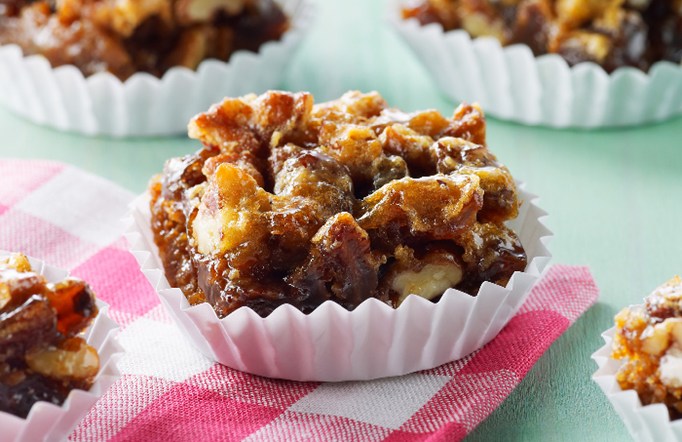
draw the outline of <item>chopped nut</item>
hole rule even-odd
[[[31,369],[37,373],[54,379],[75,381],[82,382],[89,380],[95,377],[99,369],[99,357],[96,350],[80,338],[73,338],[64,341],[56,348],[48,348],[26,353],[26,362]]]
[[[642,334],[642,350],[647,353],[652,355],[659,356],[668,348],[670,341],[666,324],[657,324],[646,329]]]
[[[469,15],[465,15],[462,19],[462,28],[468,32],[473,36],[478,37],[483,37],[488,36],[496,38],[502,42],[506,42],[507,38],[504,24],[502,20],[491,20],[490,17],[480,13],[473,13]]]
[[[573,52],[571,51],[583,52],[587,58],[598,63],[603,63],[611,50],[611,39],[607,36],[598,33],[581,31],[577,31],[568,35],[566,39],[561,43],[561,52]]]
[[[249,174],[230,164],[224,162],[216,169],[215,174],[211,176],[192,226],[198,251],[207,254],[222,254],[256,238],[259,232],[255,226],[264,226],[267,220],[259,213],[269,209],[270,203],[265,191],[259,188],[257,182]]]
[[[682,316],[679,309],[679,301],[682,297],[682,286],[680,279],[676,277],[656,289],[647,299],[646,305],[626,308],[616,315],[616,332],[614,336],[612,358],[622,360],[622,364],[617,373],[616,378],[622,389],[635,389],[644,405],[652,403],[664,403],[674,416],[681,411],[680,402],[682,395]]]
[[[50,285],[42,276],[33,272],[27,259],[22,255],[15,255],[0,262],[0,343],[0,411],[9,412],[24,418],[36,401],[46,401],[61,405],[72,388],[88,388],[99,369],[99,360],[96,350],[74,335],[81,333],[97,313],[94,294],[84,282],[72,277]]]
[[[462,105],[450,119],[433,110],[408,114],[392,108],[376,93],[348,92],[336,101],[314,105],[311,94],[272,91],[262,95],[227,99],[191,120],[189,134],[205,145],[194,155],[168,161],[162,178],[154,180],[150,188],[153,233],[170,283],[181,288],[191,303],[209,302],[221,318],[244,305],[265,316],[285,302],[307,313],[329,299],[351,310],[371,296],[396,307],[409,291],[432,299],[453,285],[474,295],[484,280],[505,285],[515,271],[524,271],[527,259],[518,237],[503,224],[517,214],[518,198],[514,180],[485,145],[485,119],[476,105]],[[400,260],[400,249],[414,249],[414,259]]]
[[[414,294],[428,299],[432,299],[442,294],[447,289],[455,286],[461,282],[462,276],[462,271],[460,267],[455,265],[439,264],[427,264],[421,271],[417,272],[411,271],[407,271],[395,277],[392,287],[393,290],[400,294],[398,303],[400,304],[409,294]]]
[[[4,269],[7,268],[16,270],[18,272],[31,272],[31,267],[30,263],[28,259],[25,255],[19,254],[12,254],[0,260],[0,269]]]
[[[102,25],[110,28],[119,34],[125,37],[131,36],[140,25],[150,17],[155,16],[159,17],[164,23],[171,23],[172,19],[171,3],[167,0],[109,0],[100,5],[96,12],[98,21]]]
[[[218,13],[223,12],[229,15],[236,15],[243,11],[245,7],[253,2],[253,0],[177,0],[175,4],[175,14],[178,22],[184,25],[201,22],[207,22],[214,18]]]
[[[557,16],[559,21],[567,25],[579,26],[591,19],[604,13],[609,6],[611,2],[602,0],[557,0],[556,3]]]

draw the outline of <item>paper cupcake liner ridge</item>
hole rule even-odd
[[[530,125],[538,125],[562,128],[593,128],[636,125],[666,120],[682,113],[682,66],[666,61],[656,63],[647,73],[635,68],[623,67],[608,75],[602,67],[594,63],[581,63],[571,67],[560,55],[552,54],[535,57],[529,46],[517,44],[504,47],[493,37],[473,38],[464,30],[444,31],[440,24],[421,25],[416,19],[403,20],[399,12],[408,0],[392,0],[389,4],[389,21],[425,66],[442,92],[454,101],[479,102],[490,116]]]
[[[181,290],[169,286],[159,259],[150,226],[149,196],[145,193],[133,202],[126,235],[132,252],[169,313],[195,347],[212,360],[239,370],[267,377],[304,381],[337,381],[362,380],[401,375],[434,367],[463,357],[480,348],[494,338],[524,302],[535,282],[540,278],[550,259],[546,244],[551,234],[541,220],[546,214],[533,203],[534,196],[521,191],[522,206],[519,217],[510,224],[519,236],[528,256],[528,265],[525,272],[515,272],[506,287],[485,282],[475,297],[450,288],[436,303],[411,294],[396,310],[372,297],[351,312],[329,300],[307,315],[289,305],[282,305],[264,319],[248,308],[242,307],[221,320],[208,303],[190,306]]]

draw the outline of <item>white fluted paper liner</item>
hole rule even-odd
[[[5,412],[0,412],[0,440],[10,442],[63,441],[97,401],[120,376],[116,363],[123,351],[115,339],[119,327],[108,315],[109,305],[97,299],[99,313],[85,332],[84,337],[89,344],[97,349],[100,360],[100,370],[95,381],[89,391],[75,389],[70,392],[63,404],[59,406],[46,402],[38,402],[33,405],[27,417],[23,419]],[[48,265],[37,259],[29,258],[34,271],[44,276],[51,282],[61,281],[68,276],[68,272]],[[10,252],[0,251],[0,256],[7,256]]]
[[[132,136],[172,135],[186,133],[187,123],[192,117],[226,96],[239,96],[249,93],[259,93],[277,87],[283,71],[312,20],[313,10],[311,0],[276,0],[291,19],[291,27],[280,40],[264,43],[258,52],[236,51],[227,62],[212,59],[202,62],[196,71],[181,67],[172,68],[159,78],[146,73],[138,73],[123,82],[110,73],[99,73],[86,78],[76,66],[68,65],[52,69],[47,59],[40,55],[24,56],[18,45],[0,45],[0,103],[16,113],[34,122],[60,130],[77,132],[89,135]]]
[[[400,15],[401,6],[406,4],[407,0],[391,0],[390,5],[389,20],[429,71],[441,91],[454,101],[479,102],[487,113],[497,118],[519,122],[524,124],[557,127],[593,128],[635,125],[660,121],[682,114],[682,66],[669,62],[658,62],[646,73],[638,69],[627,67],[621,68],[610,74],[594,63],[581,63],[572,67],[559,55],[552,54],[535,57],[528,46],[519,44],[504,47],[493,37],[472,38],[465,30],[454,30],[445,32],[440,24],[421,25],[416,19],[403,20]]]
[[[519,217],[510,225],[518,234],[529,258],[526,272],[515,272],[506,288],[485,282],[476,297],[449,288],[437,304],[412,294],[396,310],[372,297],[350,312],[332,301],[326,302],[307,315],[289,305],[282,305],[264,319],[245,306],[220,320],[208,302],[191,307],[180,289],[170,287],[166,279],[150,227],[149,195],[144,193],[132,203],[127,236],[129,247],[147,278],[158,293],[162,302],[189,340],[207,357],[238,370],[269,377],[307,381],[333,381],[362,380],[399,375],[430,368],[461,358],[480,348],[494,338],[520,307],[548,264],[550,257],[546,244],[551,234],[540,220],[547,214],[534,204],[532,195],[522,192],[523,203]]]
[[[601,335],[606,344],[591,356],[597,364],[599,369],[593,374],[593,379],[605,394],[624,423],[632,437],[639,442],[669,442],[682,441],[682,420],[670,421],[667,407],[663,404],[642,405],[637,393],[633,390],[622,390],[616,380],[616,373],[624,362],[611,358],[613,336],[615,332],[614,326]]]

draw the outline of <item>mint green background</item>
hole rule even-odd
[[[638,302],[655,287],[682,270],[682,118],[662,124],[640,128],[598,131],[564,131],[527,127],[489,119],[489,145],[517,178],[527,183],[527,189],[541,196],[540,205],[549,212],[548,226],[556,233],[552,244],[553,262],[589,266],[601,290],[600,301],[551,347],[505,402],[471,434],[470,440],[628,440],[628,433],[604,396],[590,378],[596,367],[589,355],[602,345],[600,333],[611,326],[613,315],[623,306]],[[324,0],[318,5],[318,21],[286,73],[282,88],[312,91],[319,100],[334,98],[349,89],[377,90],[394,106],[409,110],[435,107],[449,115],[455,106],[440,95],[415,57],[389,27],[385,19],[388,4],[383,0]],[[150,176],[160,170],[166,158],[194,151],[198,143],[182,138],[121,140],[83,137],[40,128],[0,109],[1,157],[45,158],[65,161],[103,176],[137,193],[143,191]]]

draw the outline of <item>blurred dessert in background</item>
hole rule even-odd
[[[417,18],[422,24],[440,23],[446,31],[454,29],[463,29],[473,37],[491,36],[499,40],[502,45],[523,44],[528,45],[536,56],[551,53],[559,54],[571,65],[587,61],[599,64],[609,73],[622,66],[636,67],[646,71],[657,61],[664,60],[679,63],[682,59],[682,3],[678,0],[420,0],[409,5],[403,9],[403,18]]]
[[[279,6],[271,0],[53,0],[49,1],[13,0],[1,0],[0,5],[0,44],[18,44],[26,55],[39,54],[45,56],[53,67],[75,65],[87,76],[100,72],[110,72],[123,81],[138,71],[160,76],[171,67],[180,66],[195,69],[204,59],[228,60],[232,53],[241,49],[256,51],[265,42],[279,39],[289,26],[289,20]]]

